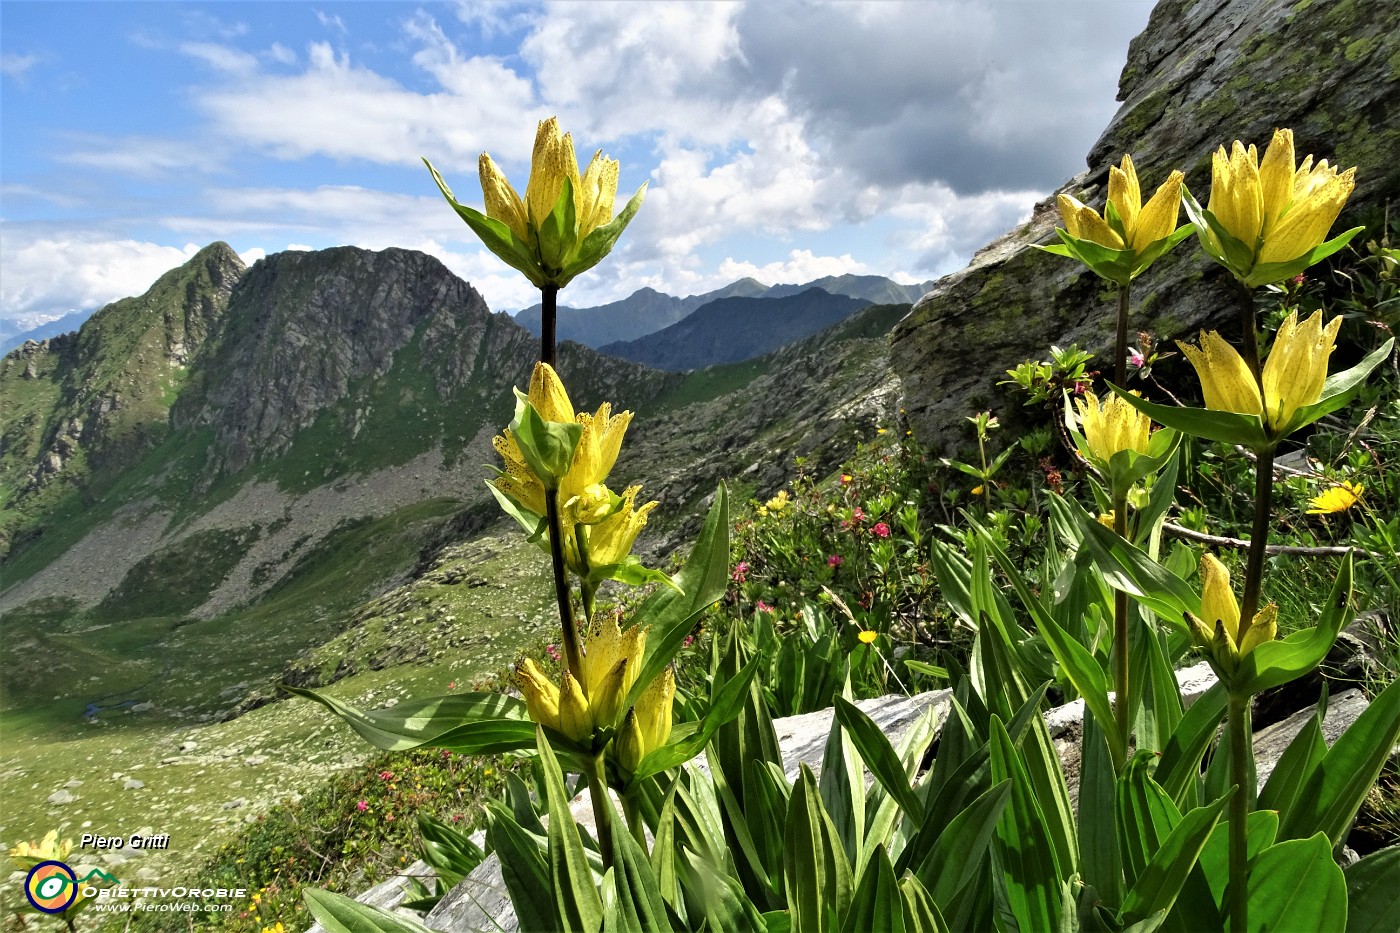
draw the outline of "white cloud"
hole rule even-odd
[[[719,264],[715,275],[711,277],[712,288],[717,288],[741,278],[752,277],[768,285],[785,284],[802,284],[819,278],[848,274],[871,274],[872,270],[864,263],[857,260],[849,253],[838,256],[818,256],[808,249],[792,250],[786,260],[771,262],[760,266],[750,262],[727,257]]]
[[[348,33],[348,29],[344,21],[339,15],[333,14],[329,14],[317,8],[314,12],[317,19],[323,27],[339,32],[343,35]]]
[[[30,70],[42,60],[41,56],[34,54],[0,53],[0,73],[20,83],[24,83]]]
[[[0,282],[0,318],[17,319],[34,316],[52,319],[73,311],[93,310],[115,300],[144,293],[160,275],[189,259],[200,248],[191,243],[179,248],[131,239],[109,239],[93,234],[67,233],[29,238],[11,228],[0,235],[0,264],[6,271]]]
[[[185,42],[180,45],[180,52],[201,61],[218,71],[233,75],[245,75],[253,73],[258,68],[258,60],[257,56],[229,46],[210,42]]]
[[[194,141],[144,136],[132,136],[121,138],[105,138],[86,135],[70,135],[69,142],[76,148],[54,157],[59,163],[138,177],[151,177],[186,174],[196,170],[203,172],[219,167],[227,154],[216,147]]]

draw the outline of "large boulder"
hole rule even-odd
[[[1132,42],[1119,85],[1120,109],[1087,156],[1088,169],[1060,189],[1102,210],[1108,169],[1130,152],[1148,195],[1174,167],[1186,171],[1188,187],[1204,202],[1209,190],[1211,152],[1238,139],[1264,147],[1276,126],[1293,128],[1298,156],[1313,153],[1343,167],[1357,166],[1357,187],[1335,230],[1346,229],[1374,216],[1400,189],[1400,5],[1349,0],[1159,0],[1145,31]],[[971,438],[961,420],[975,408],[1003,404],[997,384],[1009,369],[1028,357],[1044,358],[1049,346],[1076,343],[1099,353],[1105,370],[1112,343],[1113,293],[1078,263],[1031,248],[1053,242],[1059,220],[1053,196],[1037,206],[1030,222],[982,249],[966,269],[941,279],[891,334],[891,364],[902,380],[905,410],[919,440],[943,448]],[[1189,240],[1155,265],[1133,285],[1133,330],[1149,330],[1162,339],[1189,335],[1204,325],[1233,333],[1238,298],[1231,279]]]

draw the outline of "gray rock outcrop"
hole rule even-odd
[[[1357,187],[1334,231],[1363,223],[1400,191],[1400,4],[1283,0],[1159,0],[1143,33],[1132,42],[1119,85],[1121,107],[1087,157],[1088,169],[1059,189],[1102,210],[1108,169],[1130,152],[1148,195],[1174,167],[1186,171],[1188,188],[1204,203],[1209,191],[1211,152],[1238,139],[1265,148],[1275,127],[1293,128],[1298,157],[1311,153],[1341,167],[1357,166]],[[1053,230],[1060,223],[1053,196],[1037,206],[1029,223],[983,248],[967,269],[941,279],[892,333],[891,363],[903,382],[904,406],[919,440],[945,448],[968,439],[961,420],[976,408],[1000,405],[996,383],[1025,358],[1044,358],[1049,346],[1075,343],[1101,353],[1112,351],[1112,293],[1079,263],[1032,249],[1032,245],[1057,242]],[[1149,330],[1162,339],[1190,335],[1205,325],[1231,332],[1238,300],[1228,276],[1188,239],[1133,284],[1134,330]]]

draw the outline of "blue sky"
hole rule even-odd
[[[77,3],[0,1],[0,326],[11,332],[145,290],[159,274],[214,240],[228,241],[248,262],[277,251],[351,244],[374,249],[396,246],[431,252],[480,290],[494,310],[516,309],[536,300],[527,282],[482,249],[437,194],[419,158],[432,159],[464,202],[480,204],[476,156],[488,150],[523,191],[536,121],[556,113],[584,159],[598,148],[621,161],[624,193],[648,181],[648,199],[617,251],[566,289],[562,300],[577,307],[611,301],[646,285],[681,296],[711,290],[748,274],[774,285],[852,271],[918,282],[961,268],[976,248],[1025,218],[1034,202],[1084,167],[1083,156],[1118,106],[1113,97],[1129,41],[1146,23],[1152,0],[981,0],[977,2],[301,3]]]

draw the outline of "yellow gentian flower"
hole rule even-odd
[[[602,567],[622,562],[629,555],[638,535],[647,522],[647,515],[659,504],[654,500],[634,509],[635,501],[641,487],[635,484],[622,492],[622,502],[617,511],[600,522],[587,528],[588,563],[590,567]]]
[[[1076,400],[1082,430],[1090,452],[1093,456],[1106,463],[1117,453],[1124,450],[1132,450],[1144,455],[1148,454],[1151,431],[1151,420],[1117,395],[1108,397],[1101,402],[1093,392],[1086,391],[1084,397]]]
[[[766,506],[767,509],[775,512],[782,511],[789,502],[789,494],[787,490],[783,489],[778,492],[774,497],[767,501]]]
[[[1260,416],[1270,435],[1278,438],[1297,426],[1292,424],[1298,411],[1319,401],[1327,378],[1327,366],[1341,322],[1338,316],[1324,326],[1319,310],[1299,324],[1296,309],[1282,322],[1262,370],[1263,393],[1240,354],[1216,332],[1202,332],[1199,348],[1177,342],[1199,375],[1207,408]]]
[[[427,165],[444,197],[495,254],[528,277],[537,287],[564,287],[576,274],[590,268],[605,256],[640,205],[646,185],[642,185],[617,217],[613,216],[620,165],[597,150],[586,169],[580,174],[571,134],[562,132],[555,116],[538,123],[526,193],[521,197],[489,154],[482,152],[478,164],[485,214],[459,203],[431,162]],[[554,215],[567,182],[571,195],[572,225],[567,224],[568,214]]]
[[[559,483],[560,502],[567,503],[576,497],[596,507],[597,486],[602,485],[615,463],[627,428],[632,418],[630,410],[614,415],[609,403],[603,402],[595,413],[575,413],[567,392],[554,369],[547,363],[537,362],[533,370],[527,399],[545,421],[575,422],[584,426],[571,466]],[[493,446],[504,462],[504,474],[493,481],[497,489],[513,498],[525,508],[539,516],[545,513],[545,486],[528,466],[511,431],[507,429],[493,439]]]
[[[1184,174],[1174,169],[1144,206],[1139,181],[1131,156],[1125,154],[1119,166],[1110,167],[1107,202],[1103,215],[1068,194],[1057,194],[1057,206],[1065,226],[1062,244],[1046,248],[1052,252],[1078,259],[1103,278],[1125,284],[1145,270],[1156,259],[1188,233],[1184,231],[1176,237]],[[1122,254],[1108,261],[1090,251],[1082,251],[1075,241],[1086,241]]]
[[[528,714],[532,721],[556,730],[560,730],[560,689],[545,676],[532,659],[526,658],[517,665],[516,670],[518,684],[525,700]]]
[[[9,858],[29,869],[43,861],[64,861],[75,845],[71,839],[59,843],[57,830],[49,830],[38,844],[22,841],[8,851]]]
[[[1364,485],[1344,481],[1338,485],[1330,488],[1309,500],[1311,507],[1306,514],[1323,515],[1340,513],[1348,510],[1358,502],[1364,490]]]
[[[1197,223],[1203,249],[1248,285],[1255,286],[1290,278],[1323,256],[1311,257],[1311,252],[1322,245],[1355,185],[1355,167],[1340,173],[1324,159],[1314,164],[1311,154],[1295,167],[1294,141],[1291,129],[1276,129],[1261,163],[1256,147],[1235,140],[1228,152],[1223,145],[1213,154],[1211,191],[1207,211],[1220,227],[1243,246],[1243,254],[1227,248],[1207,223]],[[1338,237],[1337,249],[1347,241]],[[1344,235],[1348,240],[1354,231]]]
[[[1277,607],[1272,603],[1257,611],[1241,643],[1239,635],[1241,613],[1230,585],[1229,570],[1211,554],[1205,553],[1201,559],[1202,597],[1202,619],[1188,613],[1188,618],[1200,644],[1226,672],[1233,672],[1240,659],[1259,645],[1277,638]]]

